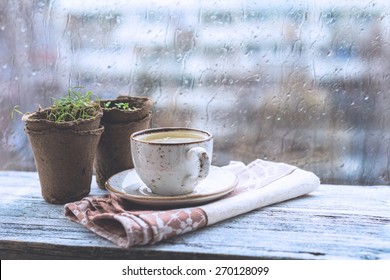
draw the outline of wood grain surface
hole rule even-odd
[[[155,245],[138,247],[125,250],[100,237],[78,224],[72,222],[65,218],[63,205],[54,205],[46,203],[41,197],[38,175],[34,172],[0,171],[0,259],[7,259],[390,259],[390,186],[367,186],[321,185],[319,190],[303,197],[254,211],[200,230],[170,239]],[[98,189],[94,180],[91,195],[103,195],[108,192]]]

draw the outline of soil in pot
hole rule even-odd
[[[56,122],[47,118],[51,111],[51,108],[41,109],[35,112],[23,114],[22,120],[26,122],[26,126],[29,131],[38,131],[56,128],[54,129],[65,130],[70,129],[78,131],[83,131],[88,130],[95,129],[99,128],[101,119],[103,115],[103,111],[99,106],[95,106],[96,111],[93,118],[85,119],[79,119],[71,121],[63,122]]]

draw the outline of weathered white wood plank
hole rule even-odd
[[[124,250],[75,223],[65,219],[63,206],[48,204],[41,198],[38,175],[33,172],[20,172],[0,171],[0,255],[1,259],[30,258],[59,259],[71,258],[75,259],[86,258],[98,259],[189,258],[253,258],[276,259],[390,259],[390,186],[346,186],[322,185],[318,191],[306,196],[245,214],[198,231],[174,238],[152,246],[136,247],[129,250]],[[94,181],[91,195],[102,195],[107,193],[97,188]]]

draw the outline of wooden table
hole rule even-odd
[[[65,219],[63,206],[48,204],[41,197],[37,172],[24,172],[0,171],[0,259],[178,259],[338,259],[390,259],[390,186],[367,186],[321,185],[319,190],[306,196],[251,212],[215,225],[150,246],[135,247],[128,250],[121,249],[112,243],[96,235],[80,225]],[[95,195],[106,194],[93,183],[91,194]]]

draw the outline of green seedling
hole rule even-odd
[[[104,108],[117,108],[121,110],[123,110],[132,111],[136,109],[135,107],[131,107],[130,108],[129,103],[120,102],[116,102],[108,101],[104,103]]]
[[[24,114],[19,110],[19,106],[16,105],[11,112],[11,118],[13,121],[15,114],[16,113],[22,115]]]
[[[67,96],[57,99],[53,99],[53,104],[48,111],[46,119],[57,123],[71,121],[75,121],[81,119],[89,119],[94,117],[96,113],[100,106],[97,102],[94,102],[93,97],[94,96],[92,92],[87,92],[83,94],[71,88],[67,90],[68,92]],[[22,115],[24,113],[20,111],[19,106],[14,106],[11,112],[11,119],[14,119],[16,113]]]
[[[47,119],[58,123],[59,122],[75,121],[79,119],[88,119],[93,118],[96,114],[97,110],[100,106],[92,100],[93,94],[89,91],[83,94],[71,88],[68,91],[67,96],[58,99],[54,99],[53,104],[49,112],[48,111]]]

